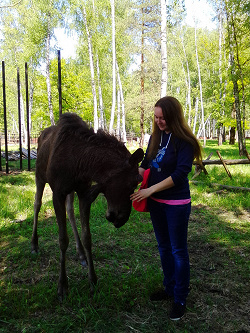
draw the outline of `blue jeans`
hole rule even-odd
[[[174,301],[185,304],[189,292],[190,272],[190,267],[187,243],[187,238],[188,222],[191,210],[191,203],[183,205],[169,205],[157,202],[149,198],[148,202],[151,218],[153,224],[154,230],[158,245],[164,277],[163,283],[167,294],[174,297]]]

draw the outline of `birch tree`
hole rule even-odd
[[[117,89],[117,121],[116,136],[120,138],[121,137],[120,122],[120,99],[121,101],[120,96],[120,91],[121,90]]]
[[[114,120],[116,101],[116,56],[115,37],[115,5],[114,0],[110,0],[111,7],[112,27],[112,59],[113,67],[112,74],[113,81],[112,90],[112,102],[111,115],[110,119],[109,132],[112,133],[113,131]]]
[[[220,5],[218,17],[219,21],[219,73],[220,87],[219,102],[220,108],[220,112],[223,117],[224,114],[223,101],[222,97],[223,93],[223,88],[222,69],[222,36],[223,32],[222,28],[222,12],[221,3]],[[225,138],[225,136],[223,136],[223,128],[224,128],[222,123],[219,124],[218,133],[218,145],[221,145]]]
[[[51,88],[50,75],[50,54],[52,50],[51,45],[51,40],[53,36],[54,28],[58,26],[63,20],[64,6],[64,0],[61,1],[57,0],[48,0],[50,1],[42,0],[35,0],[31,5],[31,11],[33,15],[35,14],[35,20],[39,19],[40,28],[42,33],[41,35],[45,41],[45,48],[46,78],[47,90],[48,106],[51,125],[55,125],[55,121],[53,109]],[[44,30],[44,25],[46,27]]]
[[[144,79],[145,81],[144,74],[144,26],[145,24],[143,16],[143,7],[142,10],[142,22],[141,41],[141,66],[140,71],[141,83],[140,104],[141,113],[140,114],[140,141],[139,145],[142,149],[143,146],[144,138],[144,112],[145,114],[144,105]]]
[[[125,142],[127,141],[126,134],[125,117],[125,104],[124,100],[122,84],[120,76],[119,69],[117,62],[116,63],[117,77],[119,88],[119,101],[121,101],[122,115],[122,136],[123,142]]]
[[[229,58],[228,73],[223,83],[227,93],[226,98],[231,111],[227,118],[231,118],[231,113],[236,120],[237,133],[239,152],[240,156],[244,154],[246,149],[245,136],[245,132],[244,128],[246,123],[246,94],[245,85],[248,79],[249,74],[249,1],[243,0],[244,1],[234,0],[221,0],[217,3],[215,0],[215,5],[219,14],[220,22],[223,16],[226,19],[222,30],[220,25],[221,32],[225,33],[224,51]],[[227,120],[231,125],[231,129],[230,134],[234,132],[234,128],[233,121]],[[232,143],[234,142],[234,138],[230,138]],[[225,98],[223,98],[223,102],[225,103]]]
[[[86,32],[87,36],[88,46],[89,56],[89,60],[91,76],[91,82],[93,98],[94,114],[94,131],[97,132],[98,128],[98,121],[97,102],[96,88],[95,81],[94,64],[92,47],[91,36],[88,27],[87,20],[87,16],[85,7],[83,5],[82,9],[85,27]]]
[[[100,128],[104,129],[105,127],[105,122],[104,107],[102,93],[101,83],[100,76],[99,60],[98,53],[96,56],[96,64],[97,74],[98,86],[99,104],[100,117],[99,122]]]
[[[161,59],[162,67],[161,86],[161,97],[165,97],[167,90],[167,80],[168,76],[167,67],[167,36],[166,25],[167,21],[166,8],[166,0],[161,0]]]
[[[196,131],[196,126],[198,114],[199,102],[198,96],[197,98],[196,96],[195,103],[195,114],[193,124],[193,131],[194,135]]]
[[[183,49],[184,55],[184,60],[186,64],[187,78],[187,102],[189,110],[188,117],[188,124],[190,127],[191,123],[191,83],[190,76],[189,65],[186,53],[185,44],[184,46],[183,36],[181,36],[181,41]]]
[[[236,122],[237,126],[238,138],[239,151],[240,155],[243,155],[243,146],[242,129],[241,120],[240,103],[239,90],[237,73],[236,69],[236,65],[233,46],[233,42],[231,34],[231,29],[229,13],[227,13],[228,31],[229,38],[230,42],[229,46],[230,48],[230,63],[231,77],[233,84],[234,105],[234,109],[236,114]]]
[[[141,58],[140,65],[140,137],[139,146],[143,148],[144,138],[144,130],[145,108],[145,82],[146,74],[145,76],[146,68],[146,64],[147,62],[147,67],[151,67],[149,63],[153,60],[151,58],[149,62],[149,57],[147,53],[150,49],[147,44],[154,44],[155,42],[154,36],[157,17],[157,12],[156,14],[158,4],[154,4],[156,2],[142,1],[140,7],[139,21],[141,38],[140,44],[141,42],[140,49],[140,60]]]
[[[100,115],[99,120],[99,124],[100,128],[104,129],[105,127],[105,123],[104,108],[102,92],[101,84],[100,75],[99,58],[98,51],[97,49],[95,53],[96,59],[96,66],[97,78],[98,88],[99,106],[99,111]],[[92,0],[93,9],[94,17],[94,22],[97,22],[97,24],[94,23],[94,30],[96,34],[97,32],[97,31],[96,27],[99,21],[97,16],[96,15],[95,0]],[[98,119],[98,114],[97,117]],[[95,106],[95,103],[94,104]]]
[[[244,77],[241,63],[240,58],[240,52],[238,42],[237,31],[235,19],[233,14],[232,13],[232,18],[231,25],[233,29],[233,39],[235,52],[236,60],[239,76],[241,83],[242,99],[241,103],[242,107],[242,136],[241,134],[242,140],[242,144],[240,144],[240,152],[241,154],[245,153],[246,148],[245,129],[245,112],[246,114],[245,107],[245,88]],[[237,122],[241,122],[239,117]]]
[[[47,89],[48,103],[49,113],[51,125],[55,125],[52,102],[51,88],[50,79],[50,50],[51,30],[51,15],[49,12],[47,15],[47,27],[46,46],[46,81]]]
[[[202,84],[201,80],[201,76],[199,60],[198,56],[197,39],[197,33],[196,31],[197,29],[195,24],[195,43],[196,55],[197,65],[199,80],[200,94],[201,112],[201,117],[203,132],[203,142],[204,148],[206,145],[206,137],[205,128],[204,115],[203,98]]]

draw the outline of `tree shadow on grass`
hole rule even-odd
[[[191,267],[191,285],[192,289],[190,294],[189,303],[195,312],[195,316],[206,323],[207,327],[211,327],[213,332],[219,332],[222,324],[226,332],[237,332],[237,328],[241,328],[245,329],[248,325],[248,316],[249,296],[246,292],[247,288],[249,289],[249,277],[250,271],[248,263],[250,258],[249,246],[250,232],[249,223],[244,219],[236,219],[234,213],[220,210],[213,210],[206,206],[199,205],[198,207],[194,207],[190,218],[189,239],[189,248]]]

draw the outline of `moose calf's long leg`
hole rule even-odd
[[[82,266],[85,267],[87,266],[86,256],[85,255],[82,243],[81,242],[78,232],[76,224],[76,221],[74,211],[74,192],[71,192],[68,196],[67,194],[66,203],[66,208],[69,219],[73,230],[74,236],[76,243],[76,248],[79,255],[80,261]]]
[[[36,180],[36,192],[34,206],[34,215],[33,230],[31,242],[31,252],[33,253],[37,253],[38,251],[38,238],[37,231],[38,217],[42,203],[42,198],[45,185],[45,182],[42,182],[37,179]]]
[[[58,295],[60,300],[63,300],[64,296],[66,296],[68,292],[68,279],[66,273],[66,252],[69,242],[68,234],[67,233],[66,219],[65,196],[64,198],[57,194],[53,193],[53,202],[59,229],[59,234],[60,256],[60,273],[58,287]]]
[[[90,211],[90,207],[91,205],[89,202],[84,200],[84,198],[79,197],[79,202],[80,214],[82,230],[82,240],[88,264],[88,275],[90,286],[92,293],[94,290],[94,286],[97,282],[97,278],[94,267],[92,255],[92,249],[91,236],[89,224]]]

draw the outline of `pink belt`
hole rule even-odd
[[[191,202],[191,198],[187,199],[173,200],[168,200],[160,199],[152,197],[149,197],[155,201],[166,204],[171,205],[182,205],[187,204]]]

